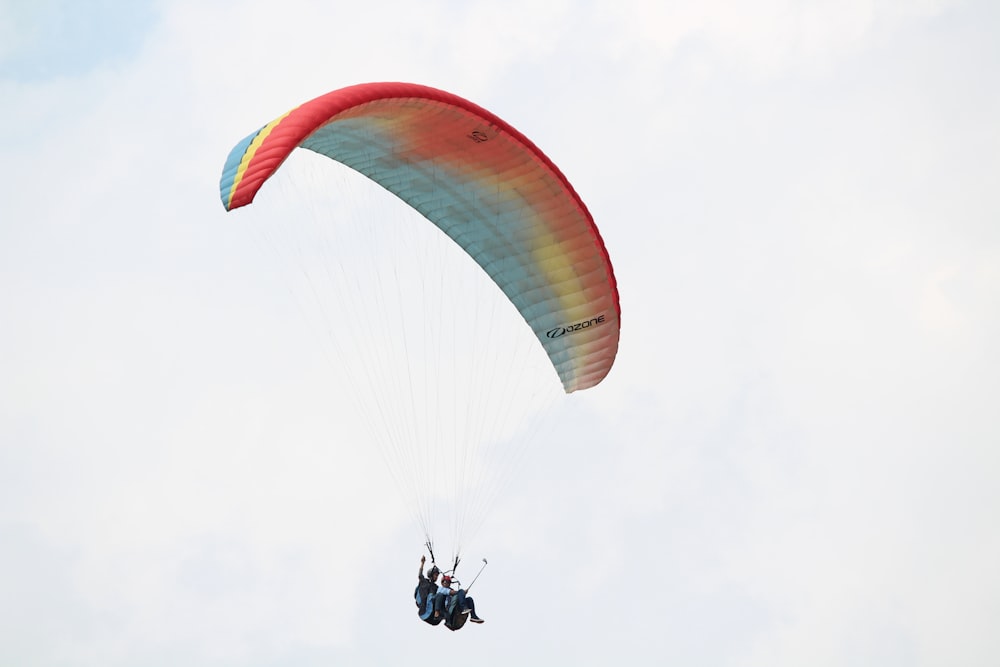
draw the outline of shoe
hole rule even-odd
[[[476,617],[470,617],[470,619],[469,619],[471,622],[481,624],[485,622],[484,619]]]

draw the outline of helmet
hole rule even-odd
[[[451,576],[445,574],[442,578],[442,585],[446,586],[446,587],[450,585],[452,580]]]
[[[436,579],[440,571],[436,564],[432,564],[432,566],[427,570],[426,577],[431,580]]]

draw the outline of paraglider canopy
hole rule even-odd
[[[517,308],[545,350],[567,393],[592,387],[608,375],[618,348],[620,309],[616,283],[607,251],[589,211],[561,171],[528,138],[487,110],[453,94],[425,86],[405,83],[369,83],[343,88],[309,101],[268,123],[235,146],[226,162],[220,184],[221,200],[228,211],[251,203],[263,183],[278,169],[296,146],[312,150],[349,166],[393,192],[445,232],[481,266]]]

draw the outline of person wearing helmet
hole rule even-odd
[[[439,575],[439,568],[434,564],[428,569],[425,577],[423,569],[425,564],[425,557],[421,556],[418,572],[418,584],[414,593],[419,618],[432,625],[438,625],[444,618],[442,611],[443,600],[438,599],[438,592],[437,579]]]
[[[476,614],[474,599],[468,596],[466,590],[459,588],[455,590],[451,589],[452,581],[452,576],[444,575],[438,588],[437,597],[444,602],[446,611],[445,618],[445,626],[455,631],[463,626],[465,619],[461,617],[467,613],[469,621],[479,624],[486,622]]]

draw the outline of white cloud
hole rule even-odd
[[[652,66],[662,66],[680,57],[692,57],[693,72],[705,74],[716,67],[736,70],[753,78],[771,78],[785,73],[829,68],[836,60],[855,53],[879,22],[895,24],[917,17],[926,18],[943,12],[953,1],[913,3],[903,2],[880,3],[869,0],[798,2],[791,0],[766,0],[750,3],[727,0],[709,3],[651,2],[637,0],[613,5],[598,5],[597,14],[604,23],[613,27],[609,53],[628,60],[644,55]]]

